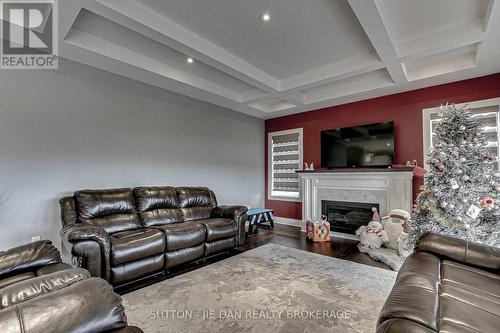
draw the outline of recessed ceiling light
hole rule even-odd
[[[187,57],[186,61],[188,62],[186,63],[192,64],[194,61],[194,59],[190,57]]]
[[[269,13],[265,13],[260,16],[261,21],[266,22],[270,21],[271,19],[271,15]]]

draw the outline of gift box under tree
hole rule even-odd
[[[306,238],[314,242],[330,241],[330,226],[329,222],[325,220],[319,221],[306,221]]]

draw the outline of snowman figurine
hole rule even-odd
[[[387,234],[388,240],[384,245],[389,248],[399,250],[399,241],[404,229],[403,226],[407,224],[410,218],[410,213],[406,211],[398,209],[394,209],[390,211],[389,216],[384,217],[382,220],[383,228]]]
[[[360,243],[358,246],[360,252],[368,252],[371,250],[379,248],[386,242],[389,240],[386,233],[383,229],[383,227],[381,223],[377,221],[370,221],[367,226],[362,226],[355,231],[356,235],[360,237]]]

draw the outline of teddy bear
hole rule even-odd
[[[380,248],[384,243],[388,241],[387,233],[383,229],[383,227],[381,223],[377,221],[370,221],[367,226],[361,226],[356,230],[355,234],[360,237],[360,242],[358,246],[361,252],[367,252],[373,249]]]

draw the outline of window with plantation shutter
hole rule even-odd
[[[302,170],[302,128],[295,129],[277,132],[268,133],[268,184],[268,195],[269,199],[294,201],[299,201],[300,195],[299,179],[296,170]]]
[[[488,143],[487,146],[491,151],[493,155],[497,157],[497,169],[500,170],[498,161],[500,156],[499,146],[500,144],[499,130],[500,118],[500,98],[492,99],[467,103],[470,107],[473,117],[477,118],[483,127],[484,137]],[[439,116],[439,107],[428,109],[423,109],[424,129],[424,162],[427,162],[429,148],[432,147],[436,140],[435,127],[441,120]]]

